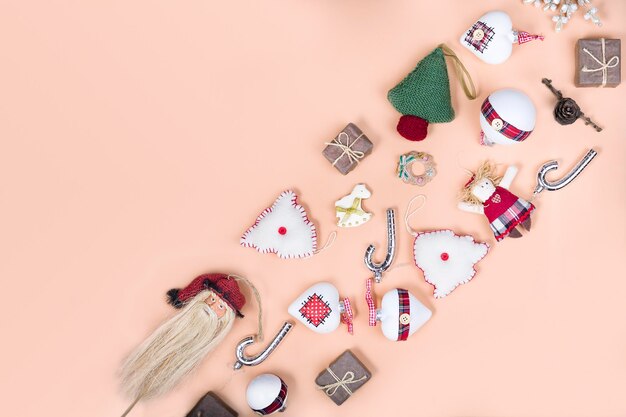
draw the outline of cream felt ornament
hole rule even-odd
[[[412,294],[405,289],[399,288],[395,288],[385,293],[382,299],[380,309],[376,309],[372,287],[373,280],[369,278],[366,282],[366,293],[365,297],[368,305],[369,315],[369,326],[376,326],[377,322],[380,321],[383,334],[386,338],[392,341],[405,341],[429,320],[432,316],[432,312],[415,298]]]
[[[489,64],[499,64],[505,62],[511,55],[514,43],[522,44],[536,39],[543,40],[543,36],[537,35],[532,35],[526,32],[513,30],[512,22],[508,14],[502,11],[491,11],[482,16],[471,25],[461,36],[459,42],[480,59]]]
[[[517,228],[519,226],[529,232],[531,227],[531,213],[535,208],[533,204],[517,196],[508,190],[518,171],[515,166],[509,166],[503,177],[497,176],[495,166],[486,161],[478,169],[464,187],[461,194],[461,201],[457,206],[462,210],[474,213],[484,214],[488,219],[492,231],[497,241],[501,241],[506,237],[518,238],[523,236]]]
[[[461,236],[456,234],[451,230],[437,230],[421,232],[417,232],[409,226],[409,218],[413,215],[422,207],[426,200],[425,195],[417,195],[409,202],[405,216],[405,226],[408,232],[414,237],[413,252],[415,265],[423,272],[425,281],[434,286],[434,298],[442,298],[448,295],[458,286],[469,282],[476,274],[475,265],[488,254],[489,244],[476,242],[472,236],[467,235]],[[422,204],[411,212],[411,204],[418,198],[422,198]]]
[[[339,293],[336,287],[330,283],[326,282],[321,282],[312,286],[302,293],[288,308],[288,312],[294,317],[304,324],[308,328],[318,333],[323,334],[332,332],[338,328],[341,322],[348,324],[348,333],[353,334],[353,319],[354,315],[349,298],[340,299]]]
[[[508,145],[517,144],[527,139],[534,130],[536,121],[536,109],[531,99],[524,92],[514,89],[502,89],[494,92],[487,97],[482,103],[480,113],[481,137],[481,144],[491,146],[495,144]]]
[[[297,195],[292,191],[288,190],[280,194],[271,207],[265,209],[258,217],[256,221],[243,235],[240,241],[242,246],[253,247],[262,253],[275,253],[281,258],[306,258],[315,254],[317,245],[317,238],[315,225],[310,221],[304,208],[297,203]]]
[[[355,227],[364,224],[370,220],[373,214],[364,211],[362,207],[362,201],[367,198],[371,197],[371,193],[367,188],[365,184],[357,184],[349,195],[346,196],[335,202],[335,208],[337,220],[337,225],[340,227]]]
[[[168,302],[181,311],[158,328],[129,356],[123,365],[121,372],[123,391],[134,401],[122,416],[126,416],[139,400],[147,399],[169,392],[202,361],[204,357],[216,348],[230,331],[237,316],[243,317],[241,310],[247,301],[239,287],[238,281],[243,281],[252,288],[259,303],[258,292],[246,278],[223,274],[205,274],[197,277],[186,288],[167,291]],[[259,340],[263,339],[259,304]]]

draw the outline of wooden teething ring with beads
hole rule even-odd
[[[412,151],[400,156],[397,168],[397,176],[406,183],[416,185],[423,186],[432,180],[436,174],[435,164],[432,155],[422,152]],[[421,163],[424,167],[424,173],[419,175],[415,175],[412,169],[412,165],[416,162]]]

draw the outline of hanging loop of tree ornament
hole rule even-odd
[[[597,132],[601,132],[603,129],[584,114],[574,99],[568,97],[564,97],[560,90],[557,90],[552,84],[552,80],[543,77],[542,83],[556,96],[558,100],[553,113],[555,119],[559,124],[564,125],[574,124],[573,123],[580,118],[585,121],[585,125],[591,125]]]
[[[293,327],[293,322],[285,321],[282,327],[268,346],[258,354],[252,357],[246,356],[245,351],[246,347],[254,343],[255,341],[255,336],[250,336],[242,339],[236,347],[235,355],[237,360],[233,366],[234,371],[240,369],[244,366],[254,366],[258,365],[268,358],[269,356],[278,346],[291,330]]]
[[[560,179],[555,181],[548,181],[545,177],[548,172],[552,170],[556,170],[558,167],[558,161],[553,160],[546,163],[539,169],[537,176],[537,184],[533,194],[533,198],[543,190],[553,191],[558,190],[566,186],[574,180],[587,166],[598,153],[593,149],[590,149],[578,163],[564,176]]]
[[[380,283],[382,279],[382,273],[390,267],[393,261],[395,254],[396,243],[395,238],[395,213],[393,209],[390,208],[386,210],[387,216],[387,253],[383,262],[379,263],[375,263],[372,259],[373,254],[375,250],[375,246],[373,244],[369,245],[365,252],[364,261],[368,269],[374,273],[374,277],[377,283]]]

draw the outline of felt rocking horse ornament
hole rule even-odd
[[[371,193],[367,188],[365,184],[357,184],[349,195],[346,196],[335,202],[335,208],[337,220],[337,225],[340,227],[354,227],[362,225],[371,219],[372,214],[364,211],[362,207],[362,200],[371,197]]]
[[[177,385],[198,366],[201,361],[221,343],[230,331],[237,317],[243,317],[241,311],[247,301],[239,286],[241,280],[253,289],[259,303],[258,293],[252,284],[244,278],[218,273],[199,275],[187,287],[180,289],[173,289],[167,292],[168,302],[181,311],[159,327],[126,359],[121,371],[123,392],[134,401],[121,417],[126,416],[137,402],[167,393]],[[259,330],[258,339],[262,340],[261,318],[259,309]]]

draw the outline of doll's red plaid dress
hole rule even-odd
[[[512,229],[529,218],[530,214],[535,208],[531,203],[518,197],[503,187],[497,186],[490,198],[483,203],[484,209],[484,213],[489,220],[491,229],[497,241],[500,241],[506,237]]]

